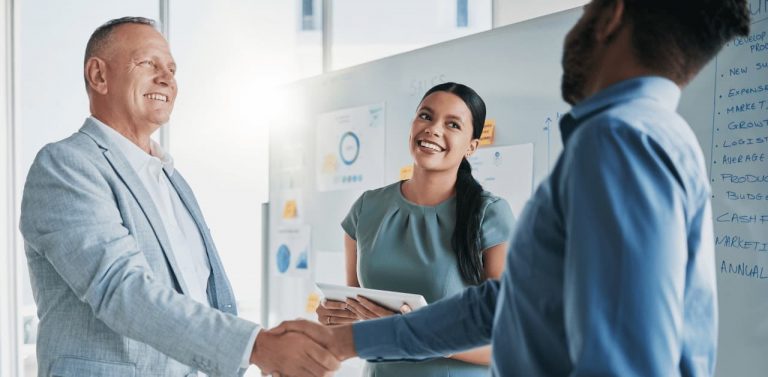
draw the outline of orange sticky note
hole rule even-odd
[[[495,125],[496,123],[494,119],[487,119],[485,122],[480,139],[479,145],[482,146],[492,145],[494,143],[495,129]]]
[[[407,180],[411,178],[413,174],[413,165],[409,165],[402,167],[400,170],[400,180]]]
[[[284,219],[294,219],[298,216],[297,209],[297,205],[296,200],[287,200],[285,203],[284,207],[283,216]]]

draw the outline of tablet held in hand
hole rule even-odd
[[[345,301],[349,298],[354,299],[358,296],[362,296],[384,307],[399,313],[403,304],[407,304],[413,311],[428,305],[426,301],[422,295],[390,291],[363,288],[323,283],[318,282],[316,285],[323,295],[326,300]]]

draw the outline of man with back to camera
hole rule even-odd
[[[573,108],[560,122],[564,148],[550,176],[539,187],[522,214],[508,253],[507,267],[500,282],[490,281],[410,314],[334,327],[324,327],[305,321],[286,322],[272,332],[301,331],[332,348],[341,359],[356,355],[369,360],[420,359],[453,353],[492,342],[494,376],[710,376],[714,373],[717,339],[717,306],[713,232],[709,186],[702,152],[690,127],[675,111],[682,89],[730,38],[749,35],[749,15],[746,0],[593,0],[566,38],[563,59],[562,96]]]
[[[149,136],[169,120],[177,92],[175,77],[176,66],[166,40],[154,27],[154,21],[134,16],[109,21],[93,32],[86,49],[84,72],[91,113],[80,130],[65,140],[45,146],[37,156],[29,172],[23,195],[20,226],[24,239],[33,290],[40,319],[37,346],[39,376],[198,376],[198,371],[213,376],[241,375],[250,362],[266,373],[276,371],[293,376],[321,376],[339,368],[338,359],[310,338],[296,333],[286,337],[260,331],[259,325],[236,317],[235,299],[203,216],[190,188],[173,166],[173,160]]]

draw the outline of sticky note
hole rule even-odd
[[[495,129],[495,125],[496,123],[494,119],[486,119],[481,136],[479,145],[482,146],[492,145],[494,143]]]
[[[331,154],[327,154],[329,155],[326,155],[323,161],[322,170],[323,173],[334,173],[337,171],[338,167],[338,162],[336,156]]]
[[[314,313],[317,308],[318,307],[320,302],[320,298],[318,294],[314,292],[310,293],[307,299],[306,310],[307,313]]]
[[[409,165],[402,167],[399,174],[400,180],[407,180],[411,178],[413,174],[413,165]]]
[[[297,204],[296,200],[290,199],[291,200],[286,200],[284,207],[283,214],[283,218],[286,219],[294,219],[297,217],[298,213],[297,208]]]

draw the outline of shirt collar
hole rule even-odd
[[[149,155],[130,140],[109,126],[92,116],[88,117],[107,135],[127,159],[134,170],[138,172],[145,168],[146,165],[155,161],[159,162],[161,166],[170,177],[174,172],[174,162],[172,156],[168,153],[155,141],[150,138],[150,151]]]
[[[680,99],[681,91],[677,84],[666,78],[655,76],[645,76],[621,81],[602,90],[573,107],[570,112],[563,117],[560,122],[561,135],[564,143],[576,128],[580,124],[596,112],[623,102],[640,98],[646,98],[655,101],[662,107],[674,111],[677,107]]]

